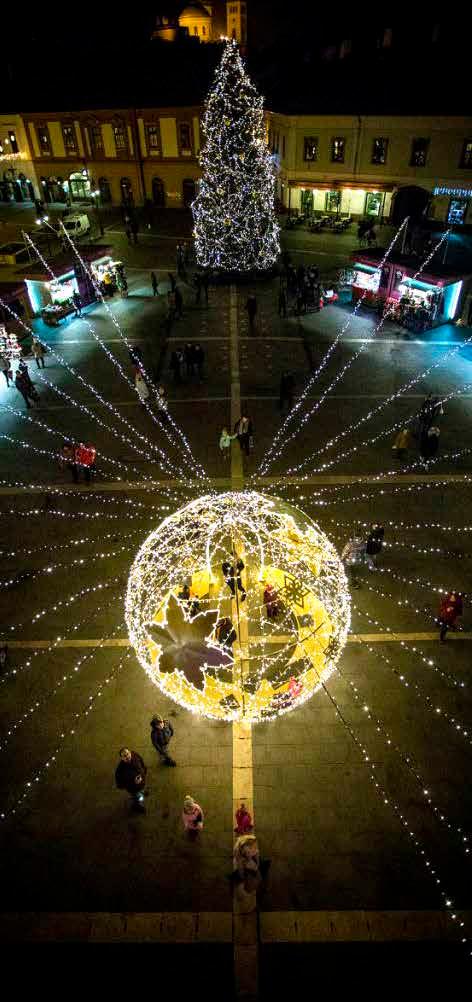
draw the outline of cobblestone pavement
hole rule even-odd
[[[131,378],[128,348],[100,305],[52,332],[34,324],[50,348],[44,373],[29,365],[41,399],[28,413],[18,392],[1,384],[0,516],[2,531],[3,638],[10,642],[10,664],[1,677],[2,822],[2,929],[12,942],[149,940],[157,945],[180,943],[172,964],[190,948],[198,972],[209,962],[231,982],[233,957],[238,994],[253,991],[258,949],[261,991],[272,996],[286,969],[347,956],[357,971],[370,943],[383,941],[380,966],[392,959],[388,949],[400,940],[399,971],[443,961],[462,969],[461,929],[445,915],[443,889],[460,914],[471,908],[467,849],[472,803],[467,778],[470,761],[470,602],[466,601],[461,632],[440,646],[434,621],[441,587],[470,590],[470,415],[472,388],[469,351],[461,344],[472,332],[445,327],[413,340],[389,326],[371,341],[373,319],[359,314],[308,392],[307,409],[329,395],[267,473],[276,478],[315,454],[299,472],[309,474],[307,481],[267,485],[314,516],[340,549],[357,524],[385,519],[387,543],[375,574],[367,574],[354,598],[352,637],[328,690],[285,718],[252,728],[252,772],[254,810],[261,847],[273,862],[254,931],[240,931],[227,875],[231,867],[235,754],[231,725],[196,718],[158,694],[129,651],[123,619],[123,594],[129,566],[141,541],[166,513],[186,499],[194,473],[140,404],[115,363]],[[168,336],[163,321],[168,266],[144,248],[129,269],[130,297],[110,304],[126,338],[142,347],[146,369],[166,386],[171,414],[216,487],[230,486],[233,471],[218,453],[219,433],[234,418],[235,384],[255,424],[255,449],[242,470],[246,482],[257,473],[281,421],[278,401],[280,373],[290,367],[299,393],[349,316],[345,305],[303,319],[277,317],[277,282],[256,286],[259,308],[256,332],[249,334],[245,310],[246,288],[213,287],[208,306],[195,304],[191,286],[181,282],[185,311]],[[362,443],[414,412],[428,391],[451,396],[444,409],[439,460],[426,472],[413,449],[404,474],[391,458],[392,432],[368,446]],[[140,752],[148,763],[150,793],[145,817],[130,816],[126,798],[113,787],[117,752],[124,743]],[[95,485],[72,485],[56,457],[63,433],[94,440],[100,454]],[[173,384],[169,366],[172,349],[199,340],[206,354],[203,379]],[[173,720],[176,769],[163,768],[149,741],[149,722],[156,710]],[[207,821],[199,844],[189,846],[181,832],[180,805],[187,792],[203,804]],[[364,417],[360,429],[326,452],[324,444]],[[149,271],[159,268],[159,298],[149,296]],[[160,469],[154,446],[165,448],[173,469]],[[381,406],[411,380],[415,384],[386,407]],[[240,378],[233,377],[235,344]],[[338,379],[361,345],[366,347]],[[61,360],[86,380],[81,384]]]

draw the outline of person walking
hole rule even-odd
[[[77,467],[78,474],[80,473],[80,469],[83,469],[85,482],[90,484],[92,475],[96,472],[95,464],[96,456],[96,448],[90,443],[79,443],[75,449],[75,460]]]
[[[44,369],[45,365],[44,359],[45,351],[44,346],[39,339],[34,335],[32,339],[31,349],[37,365],[38,369],[41,368],[41,363]]]
[[[186,378],[189,382],[193,378],[195,374],[194,365],[194,349],[192,343],[188,342],[184,347],[184,351],[185,371]]]
[[[246,310],[248,315],[250,334],[254,331],[257,313],[258,306],[256,297],[254,293],[250,293],[247,299],[246,304]]]
[[[461,594],[457,592],[451,591],[443,599],[440,605],[438,621],[440,629],[440,641],[444,643],[448,629],[454,629],[456,621],[458,616],[462,616],[463,612],[463,604]]]
[[[232,595],[234,598],[236,593],[235,580],[239,591],[242,593],[241,597],[241,601],[244,601],[246,597],[246,592],[241,579],[241,573],[245,566],[243,562],[240,558],[237,558],[236,565],[236,569],[229,558],[221,564],[222,572],[226,583],[230,589]]]
[[[181,366],[184,359],[183,354],[180,349],[177,349],[172,351],[170,362],[170,368],[173,374],[174,382],[176,385],[181,383]]]
[[[158,411],[158,416],[164,425],[169,423],[169,417],[167,411],[168,406],[166,397],[165,388],[160,384],[157,388],[156,399],[156,403]]]
[[[73,483],[78,483],[79,478],[76,460],[76,448],[74,442],[71,440],[67,439],[62,447],[60,457],[59,464],[61,468],[67,467],[71,471]]]
[[[286,370],[282,372],[280,383],[279,406],[281,411],[283,414],[285,402],[287,402],[289,411],[292,409],[295,384],[295,379],[292,373]]]
[[[196,343],[193,347],[193,357],[194,365],[196,365],[198,376],[200,384],[203,380],[203,369],[204,365],[205,355],[204,351],[200,343]]]
[[[31,407],[30,400],[36,402],[40,399],[30,378],[26,364],[23,368],[20,364],[15,377],[15,385],[22,396],[28,409]]]
[[[151,284],[153,292],[153,297],[155,297],[159,295],[158,290],[158,280],[155,273],[152,270],[151,275]]]
[[[253,822],[252,818],[243,801],[240,806],[235,813],[236,827],[234,828],[234,832],[239,835],[245,835],[253,831]]]
[[[375,563],[373,558],[381,553],[385,532],[384,526],[378,523],[372,523],[370,527],[370,532],[366,544],[366,560],[370,570],[375,570]]]
[[[73,305],[76,318],[81,316],[82,305],[82,301],[80,296],[77,290],[73,291],[72,299]]]
[[[423,430],[420,441],[420,454],[426,468],[428,467],[428,462],[438,453],[440,430],[438,426],[431,426],[427,431]]]
[[[278,299],[278,313],[279,317],[287,318],[287,299],[286,290],[283,284],[280,288]]]
[[[400,461],[404,461],[408,449],[411,448],[412,440],[410,428],[406,427],[399,431],[395,438],[392,448],[392,452],[394,453],[396,458]]]
[[[194,841],[197,837],[199,833],[203,828],[204,820],[203,810],[191,795],[185,795],[182,816],[183,825],[185,830],[188,834],[190,840]]]
[[[129,225],[126,225],[125,230],[129,245],[132,245],[132,233],[131,229]]]
[[[253,429],[252,420],[243,412],[241,416],[234,426],[234,431],[238,439],[241,451],[244,451],[248,457],[249,456],[252,443]]]
[[[341,559],[344,565],[353,589],[361,588],[358,576],[358,570],[366,561],[366,542],[360,537],[355,535],[348,542],[344,548],[341,555]]]
[[[233,852],[233,872],[230,878],[239,883],[244,884],[244,890],[248,893],[257,891],[270,866],[270,859],[261,860],[258,843],[256,836],[250,833],[238,836],[235,842]]]
[[[171,723],[157,713],[152,719],[150,723],[151,729],[151,740],[154,747],[166,766],[176,767],[176,761],[170,756],[167,750],[174,733],[174,731]]]
[[[124,747],[119,751],[120,761],[115,772],[115,781],[118,789],[126,789],[132,798],[134,808],[142,813],[145,813],[144,798],[146,795],[145,788],[147,768],[141,756],[136,752]]]
[[[10,360],[6,354],[2,352],[0,355],[0,367],[4,375],[8,389],[13,381],[13,373],[11,369]]]
[[[131,230],[133,238],[133,243],[136,245],[138,242],[138,232],[139,228],[138,223],[136,219],[133,219],[131,223]]]
[[[142,406],[146,409],[146,404],[149,399],[150,395],[149,389],[145,380],[141,372],[137,370],[135,377],[135,388]]]
[[[231,452],[231,442],[237,437],[236,434],[230,435],[228,431],[225,426],[222,430],[219,442],[219,447],[221,452],[224,457],[229,459]]]
[[[176,285],[174,292],[175,297],[176,319],[183,319],[183,297],[180,288]]]
[[[170,291],[174,293],[176,286],[176,281],[174,275],[170,272],[168,272],[168,276],[171,288]]]
[[[224,617],[216,624],[215,631],[215,639],[225,650],[228,654],[232,655],[232,647],[237,638],[237,634],[234,628],[230,617]]]
[[[267,617],[269,619],[277,619],[280,609],[278,599],[278,593],[275,587],[269,583],[266,583],[263,595],[263,602],[266,607]]]

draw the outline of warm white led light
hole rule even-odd
[[[165,519],[145,541],[131,567],[126,598],[126,617],[130,638],[140,662],[153,682],[168,696],[194,712],[218,719],[258,721],[271,719],[309,699],[331,675],[345,643],[350,622],[350,598],[344,569],[335,549],[321,529],[304,514],[280,500],[251,491],[201,496]],[[221,567],[227,559],[234,567],[238,556],[244,561],[240,587],[233,599]],[[216,638],[215,626],[228,616],[236,633],[233,645],[225,648]],[[269,618],[270,605],[267,596],[271,587],[278,615]],[[185,584],[192,590],[190,599],[181,596]]]

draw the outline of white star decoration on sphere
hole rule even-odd
[[[148,676],[165,694],[196,713],[223,720],[245,719],[252,722],[270,719],[299,705],[311,696],[331,674],[345,644],[350,621],[350,601],[344,570],[336,551],[323,532],[306,515],[281,500],[246,491],[199,497],[168,517],[144,542],[130,570],[126,600],[126,618],[131,642]]]

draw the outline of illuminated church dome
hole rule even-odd
[[[186,29],[190,37],[195,37],[204,42],[208,42],[212,40],[213,14],[212,5],[196,2],[187,5],[179,16],[179,25],[182,29]]]

